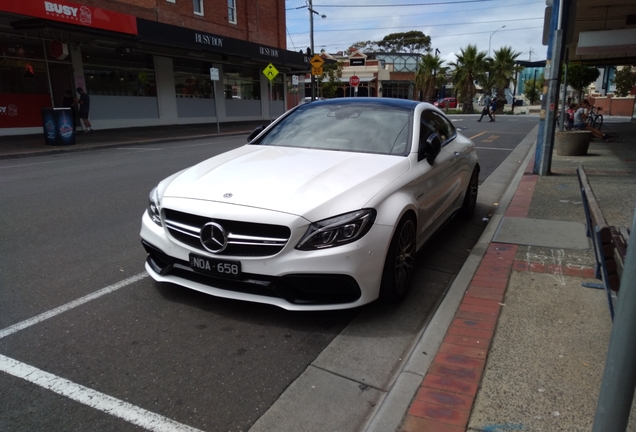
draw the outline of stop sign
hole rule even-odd
[[[354,75],[352,76],[351,76],[349,80],[349,84],[354,87],[356,87],[359,85],[360,81],[359,77]]]

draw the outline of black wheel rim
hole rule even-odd
[[[415,225],[411,220],[407,220],[401,230],[396,247],[395,274],[395,286],[396,290],[399,294],[403,294],[408,290],[414,269],[415,253]]]

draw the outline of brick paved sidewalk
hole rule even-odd
[[[515,261],[518,245],[491,243],[488,248],[467,290],[436,356],[425,377],[411,405],[399,430],[401,432],[465,432],[485,367],[489,348],[494,335],[512,269],[529,263]],[[533,162],[526,169],[525,173],[505,214],[508,217],[527,217],[538,176],[532,174]],[[546,272],[544,268],[535,271]]]

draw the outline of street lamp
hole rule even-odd
[[[312,0],[307,0],[307,7],[309,11],[310,19],[310,33],[311,55],[315,55],[314,44],[313,16],[315,14],[321,16],[321,18],[326,18],[326,15],[322,14],[322,15],[317,12],[318,11],[313,10],[313,5]],[[315,99],[315,77],[312,73],[311,78],[311,100],[314,101]]]
[[[491,49],[491,41],[494,34],[498,31],[506,27],[506,25],[503,25],[503,26],[499,28],[490,34],[489,43],[488,57],[490,57]]]

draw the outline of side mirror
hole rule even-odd
[[[427,139],[422,148],[421,153],[420,160],[426,158],[427,162],[431,165],[433,165],[435,159],[441,150],[441,139],[436,133],[432,133]]]
[[[263,131],[265,127],[264,125],[261,125],[257,127],[248,135],[247,140],[248,144],[250,142]]]

